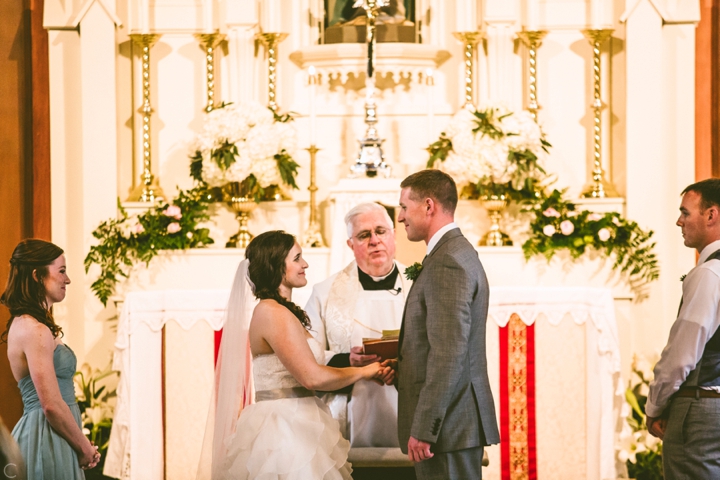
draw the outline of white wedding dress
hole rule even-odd
[[[350,443],[341,436],[338,424],[322,401],[303,388],[288,371],[275,354],[259,355],[253,359],[253,376],[257,402],[246,407],[241,413],[237,423],[236,432],[229,440],[225,467],[221,470],[227,473],[227,479],[329,480],[351,479],[352,467],[347,461]],[[318,363],[324,364],[324,352],[322,347],[314,338],[308,338],[309,345]]]

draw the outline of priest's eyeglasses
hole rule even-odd
[[[373,230],[364,230],[360,232],[354,237],[358,242],[363,243],[368,243],[370,240],[373,234],[381,240],[386,240],[392,231],[385,227],[377,227]]]

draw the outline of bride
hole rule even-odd
[[[333,419],[324,403],[315,396],[315,390],[328,391],[340,389],[361,379],[374,379],[379,382],[392,382],[393,370],[375,363],[363,367],[335,368],[324,366],[324,348],[309,334],[310,322],[304,311],[292,302],[292,289],[306,286],[305,270],[308,266],[294,237],[282,231],[270,231],[257,236],[246,249],[246,260],[239,265],[229,302],[216,372],[216,395],[214,419],[212,409],[206,436],[206,448],[211,438],[210,479],[350,479],[351,466],[347,461],[349,442],[341,436],[337,421]],[[207,478],[208,467],[202,462],[197,478]],[[255,403],[251,404],[252,381],[254,379]],[[208,450],[204,449],[203,457],[207,458]]]

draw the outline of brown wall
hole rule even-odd
[[[712,177],[720,177],[720,0],[701,0],[701,20],[697,27],[696,36],[696,153],[695,161],[696,169],[696,180]]]
[[[0,263],[0,288],[4,291],[9,267],[8,260],[16,244],[25,237],[36,237],[50,239],[50,186],[47,34],[42,28],[42,0],[0,1],[0,153]],[[15,381],[9,370],[5,344],[0,344],[0,415],[11,429],[22,414],[22,406]],[[6,309],[0,305],[0,330],[4,330],[9,315]]]

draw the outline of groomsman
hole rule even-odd
[[[427,245],[427,254],[409,293],[404,311],[397,367],[399,401],[398,434],[401,448],[414,463],[418,480],[443,479],[482,479],[483,447],[500,442],[493,400],[488,377],[485,344],[489,286],[477,253],[454,222],[454,214],[458,199],[456,185],[450,176],[438,170],[423,170],[407,177],[401,184],[399,223],[404,223],[409,241],[424,241]]]
[[[685,187],[680,207],[680,214],[676,224],[681,228],[685,246],[696,250],[699,255],[697,264],[684,278],[682,285],[682,301],[676,319],[670,331],[668,342],[655,368],[645,408],[647,416],[646,421],[649,432],[663,440],[663,465],[665,479],[720,479],[720,363],[720,246],[720,178],[710,178]]]
[[[315,286],[305,309],[312,323],[312,333],[326,348],[326,364],[336,367],[361,366],[380,360],[376,355],[363,355],[362,338],[381,338],[383,330],[399,330],[406,295],[411,284],[398,273],[405,267],[394,262],[395,246],[393,223],[384,207],[376,203],[363,203],[350,210],[345,218],[348,235],[347,245],[353,250],[355,260],[342,270]],[[353,447],[398,447],[397,430],[397,390],[369,381],[360,381],[340,392],[330,393],[323,396],[333,415],[340,422],[341,430]]]

